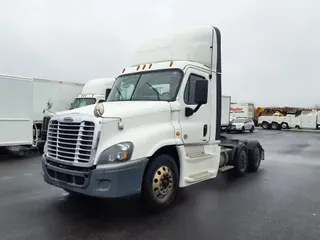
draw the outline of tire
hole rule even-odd
[[[278,130],[279,128],[279,124],[275,122],[272,122],[271,127],[272,130]]]
[[[246,132],[245,131],[245,127],[242,127],[241,132],[242,133]]]
[[[254,130],[254,126],[252,126],[250,130],[250,131],[252,134]]]
[[[251,149],[248,152],[249,161],[248,162],[248,169],[250,172],[254,172],[258,170],[260,166],[261,162],[261,151],[258,145],[259,144],[255,144],[255,146]]]
[[[269,129],[270,125],[268,122],[262,122],[262,128],[265,129]]]
[[[240,177],[245,175],[247,171],[248,167],[248,161],[247,150],[245,146],[243,146],[239,148],[237,154],[234,164],[235,174]]]
[[[289,128],[287,123],[283,122],[282,124],[281,122],[281,129],[288,129]]]
[[[142,202],[146,205],[147,209],[153,212],[158,212],[163,210],[167,208],[173,201],[176,195],[178,188],[179,175],[178,168],[172,156],[165,154],[161,154],[163,155],[156,156],[148,165],[143,178],[141,194]],[[163,188],[162,188],[164,184],[166,186]],[[162,189],[161,193],[159,189]]]

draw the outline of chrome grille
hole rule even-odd
[[[48,151],[48,156],[61,161],[75,162],[84,163],[88,163],[90,160],[90,155],[93,143],[95,124],[89,121],[75,122],[67,122],[54,120],[49,124],[48,131],[47,141]]]

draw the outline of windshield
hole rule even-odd
[[[96,100],[95,98],[76,98],[73,103],[72,103],[70,108],[69,110],[75,109],[81,107],[87,106],[93,104],[95,104]]]
[[[180,84],[183,75],[180,70],[164,70],[160,71],[147,72],[125,75],[118,77],[111,91],[107,100],[108,102],[115,101],[135,101],[139,100],[150,101],[170,101],[175,100]]]
[[[233,120],[233,123],[244,123],[245,119],[239,118],[237,118]]]

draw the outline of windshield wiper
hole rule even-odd
[[[157,97],[160,102],[160,94],[157,90],[157,89],[152,86],[152,85],[147,82],[145,83],[150,86],[157,94]]]
[[[116,89],[120,96],[122,101],[123,101],[123,97],[120,90],[119,91],[118,87],[115,86]]]

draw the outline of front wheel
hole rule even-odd
[[[178,183],[179,175],[177,166],[174,160],[170,155],[166,154],[162,154],[149,161],[153,161],[148,165],[143,179],[141,196],[143,201],[146,205],[149,210],[154,211],[159,211],[163,210],[169,206],[175,198],[178,188]]]

